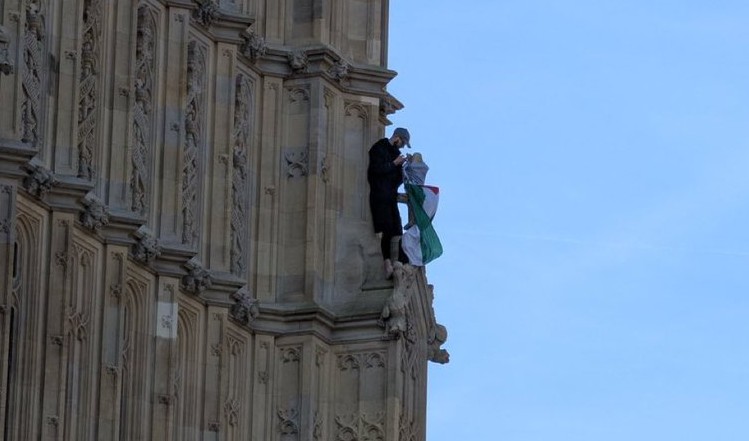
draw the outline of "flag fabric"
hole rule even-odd
[[[414,215],[414,224],[407,227],[404,232],[402,239],[402,247],[412,265],[423,266],[442,255],[443,250],[439,239],[432,225],[432,220],[436,212],[439,196],[439,188],[434,186],[409,184],[404,184],[408,198],[408,203]]]

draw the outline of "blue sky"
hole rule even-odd
[[[400,72],[388,89],[407,106],[390,119],[411,129],[412,143],[431,167],[427,181],[441,187],[441,201],[435,224],[446,254],[427,268],[439,321],[449,328],[450,365],[430,365],[428,429],[429,441],[488,439],[511,441],[741,441],[749,440],[749,59],[749,2],[720,0],[488,1],[392,0],[389,67]]]

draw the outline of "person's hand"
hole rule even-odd
[[[403,164],[405,162],[406,158],[402,155],[400,155],[393,161],[394,165],[399,166]]]

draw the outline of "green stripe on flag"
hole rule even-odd
[[[440,241],[432,225],[432,218],[428,215],[424,209],[424,202],[426,198],[424,187],[411,184],[404,185],[409,198],[409,203],[413,211],[416,223],[420,232],[420,243],[421,247],[423,264],[426,264],[442,255],[443,249]]]

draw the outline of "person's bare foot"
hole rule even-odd
[[[384,263],[385,275],[387,280],[390,280],[393,276],[393,271],[394,271],[392,263],[390,259],[385,259]]]

